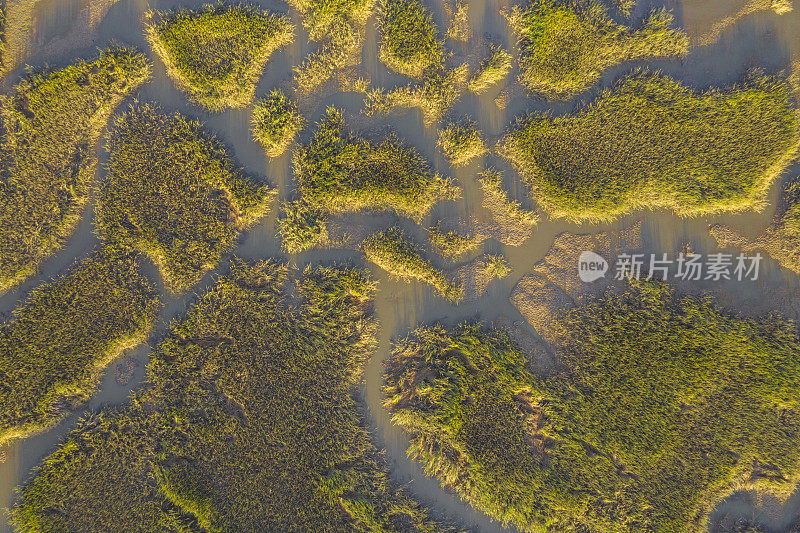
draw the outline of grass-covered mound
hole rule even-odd
[[[484,241],[483,235],[464,235],[454,231],[443,231],[440,223],[428,230],[429,241],[433,250],[446,259],[453,261],[463,258],[477,250]]]
[[[482,60],[476,71],[469,79],[467,86],[470,91],[476,94],[481,94],[487,91],[491,87],[500,83],[506,78],[512,67],[512,57],[506,50],[498,46],[491,46],[489,55]]]
[[[152,47],[167,67],[167,72],[179,88],[187,92],[194,102],[212,111],[244,107],[254,99],[256,83],[271,55],[278,49],[292,41],[294,28],[288,18],[266,13],[252,7],[237,5],[214,4],[195,10],[180,10],[164,13],[148,12],[147,35]]]
[[[264,214],[274,193],[268,187],[257,183],[237,168],[215,138],[198,122],[177,114],[168,115],[146,104],[131,109],[117,119],[107,145],[109,156],[106,179],[101,186],[97,217],[97,228],[102,237],[112,242],[129,246],[146,254],[157,264],[167,287],[174,292],[179,292],[191,286],[218,263],[222,253],[232,245],[241,231]]]
[[[41,430],[55,423],[70,410],[89,398],[97,385],[102,369],[125,348],[137,344],[149,331],[156,317],[158,301],[148,283],[139,272],[131,255],[105,249],[79,263],[64,275],[37,288],[15,312],[12,319],[0,328],[0,443]]]
[[[488,151],[486,144],[476,124],[472,121],[463,121],[449,124],[439,132],[437,146],[452,165],[457,166],[463,166],[469,163],[469,161],[484,154]]]
[[[386,271],[391,275],[407,281],[414,279],[431,285],[439,294],[455,303],[460,302],[463,298],[463,288],[453,281],[423,258],[415,246],[408,241],[400,230],[394,227],[373,234],[361,245],[367,260]]]
[[[381,37],[379,56],[382,62],[392,70],[411,77],[420,77],[426,69],[440,65],[444,58],[444,45],[439,36],[438,31],[430,13],[418,0],[382,0],[378,20]]]
[[[254,109],[252,117],[252,131],[254,139],[262,145],[268,157],[278,157],[287,149],[296,135],[303,127],[304,121],[295,104],[280,90],[272,90],[267,97],[257,103]]]
[[[392,211],[420,222],[437,201],[457,198],[461,191],[449,181],[434,173],[413,148],[403,145],[396,139],[390,138],[376,144],[357,137],[348,130],[339,111],[330,107],[319,124],[312,140],[295,152],[294,170],[298,180],[299,193],[304,201],[324,212],[335,214],[353,213],[361,210]]]
[[[411,453],[426,464],[427,471],[461,494],[476,507],[506,523],[512,522],[525,531],[549,529],[561,531],[699,531],[712,504],[735,488],[759,488],[787,498],[798,478],[800,425],[796,391],[800,383],[800,343],[793,325],[774,319],[757,321],[720,314],[709,300],[675,296],[667,286],[653,284],[634,287],[619,295],[610,294],[562,314],[553,327],[553,337],[558,348],[560,369],[548,378],[531,374],[528,359],[499,334],[467,326],[450,331],[424,327],[399,345],[387,376],[387,405],[395,414],[394,420],[412,433]]]
[[[607,15],[603,6],[595,0],[533,0],[523,9],[516,7],[507,13],[508,21],[518,40],[520,73],[520,82],[530,90],[554,98],[570,98],[587,89],[597,81],[604,70],[628,60],[686,55],[689,45],[688,36],[683,32],[670,29],[673,19],[670,13],[663,11],[652,13],[640,28],[633,29],[614,23]]]
[[[23,531],[76,531],[99,530],[111,523],[118,531],[187,531],[430,532],[438,530],[409,498],[398,492],[379,463],[379,457],[365,429],[362,412],[354,395],[361,368],[376,346],[375,324],[371,308],[374,286],[361,271],[320,268],[298,276],[287,294],[287,268],[270,262],[247,265],[236,262],[230,273],[205,295],[155,351],[147,370],[147,382],[124,413],[107,413],[82,425],[49,457],[26,488],[12,514],[16,525]]]
[[[374,89],[367,92],[366,114],[387,113],[400,109],[418,108],[422,114],[422,119],[425,126],[431,126],[440,120],[444,114],[448,110],[459,100],[466,85],[469,71],[466,63],[452,69],[436,68],[427,70],[421,81],[407,86],[402,86],[386,92],[379,89]]]
[[[518,201],[509,199],[502,186],[502,174],[491,168],[479,174],[478,180],[483,196],[481,205],[490,212],[494,225],[492,235],[505,244],[513,246],[520,246],[533,234],[538,222],[538,217],[536,213],[524,209]]]
[[[0,163],[4,174],[0,182],[0,294],[33,273],[42,259],[51,254],[74,230],[87,199],[97,164],[94,147],[110,115],[119,103],[149,77],[150,67],[142,54],[122,49],[107,49],[93,61],[79,61],[62,69],[28,75],[0,99],[3,132],[0,141]]]
[[[509,159],[527,179],[539,204],[554,216],[578,220],[609,220],[636,209],[650,207],[668,208],[683,216],[759,208],[763,204],[768,187],[797,151],[800,135],[797,110],[791,102],[791,90],[787,83],[772,77],[752,77],[746,84],[725,92],[712,91],[700,94],[663,75],[639,74],[627,78],[571,117],[532,116],[515,126],[500,143],[500,153]]]
[[[321,86],[332,79],[338,78],[343,89],[352,82],[352,69],[361,62],[361,51],[363,47],[366,22],[374,8],[375,0],[287,0],[303,16],[303,25],[309,33],[310,40],[320,42],[319,48],[305,59],[301,65],[295,68],[294,82],[297,95],[310,96]]]

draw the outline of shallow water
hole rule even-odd
[[[434,509],[434,515],[479,532],[513,531],[476,512],[423,473],[420,465],[406,458],[407,436],[390,422],[381,394],[383,362],[390,356],[391,339],[404,336],[419,323],[506,319],[533,333],[507,298],[514,286],[549,249],[555,236],[564,231],[587,233],[622,228],[642,219],[646,251],[673,252],[688,242],[699,252],[715,251],[715,243],[706,230],[710,223],[726,223],[748,235],[755,235],[771,221],[781,186],[777,182],[770,193],[770,206],[765,212],[681,220],[666,212],[637,213],[611,224],[578,226],[544,219],[524,246],[513,248],[491,241],[484,246],[487,252],[504,252],[513,268],[512,275],[491,285],[481,300],[453,307],[424,286],[393,281],[378,269],[372,269],[380,284],[375,307],[381,326],[378,352],[367,365],[362,386],[375,441],[384,450],[395,480],[408,484],[407,490],[424,504]],[[238,162],[253,174],[276,185],[281,198],[290,197],[293,189],[289,153],[270,162],[249,135],[249,108],[212,115],[189,103],[166,76],[164,67],[151,53],[142,34],[141,17],[147,9],[165,9],[176,5],[199,6],[202,2],[122,0],[112,6],[94,33],[88,31],[73,51],[54,56],[46,43],[70,35],[88,1],[84,0],[42,0],[37,7],[29,63],[63,65],[79,57],[91,57],[98,47],[115,40],[145,50],[154,62],[153,79],[138,92],[138,101],[158,102],[163,108],[201,118],[231,150]],[[718,42],[698,49],[683,61],[653,61],[639,64],[664,71],[698,89],[736,83],[743,74],[757,65],[770,73],[787,67],[791,58],[800,59],[800,8],[780,18],[770,12],[749,15],[724,31]],[[109,366],[98,393],[81,409],[49,431],[10,445],[0,466],[0,508],[11,504],[14,487],[29,478],[31,471],[56,445],[86,411],[124,402],[143,377],[150,348],[162,338],[172,320],[180,318],[194,298],[212,284],[215,273],[208,273],[200,284],[181,297],[166,296],[153,265],[145,263],[147,273],[163,294],[164,307],[149,343],[129,351]],[[516,173],[494,155],[461,169],[452,169],[435,150],[436,131],[422,125],[418,110],[376,119],[360,117],[361,97],[350,93],[321,98],[309,118],[316,122],[328,104],[343,107],[352,123],[369,130],[364,133],[387,132],[387,127],[418,148],[436,170],[457,180],[465,191],[461,200],[439,204],[424,224],[481,213],[480,194],[474,177],[485,165],[504,170],[504,187],[528,208],[534,207]],[[798,277],[767,261],[761,282],[687,286],[688,291],[713,290],[726,308],[754,316],[775,308],[794,319],[799,313],[792,304],[799,287]],[[473,117],[493,144],[514,117],[526,111],[550,109],[556,114],[569,112],[635,66],[628,64],[606,71],[599,86],[574,101],[553,105],[527,97],[518,90],[503,111],[494,104],[499,88],[479,97],[466,93],[449,117]],[[29,291],[91,252],[99,243],[92,233],[90,205],[79,227],[63,249],[42,264],[41,273],[0,298],[0,313],[9,313]],[[702,36],[720,19],[742,8],[739,0],[644,1],[634,11],[633,20],[639,20],[652,8],[668,6],[693,36]],[[751,495],[739,495],[722,502],[712,519],[755,516],[775,531],[783,531],[800,513],[800,492],[780,509],[766,500],[758,507]],[[291,70],[312,48],[296,14],[291,14],[298,27],[296,42],[273,56],[258,86],[258,96],[290,80]],[[513,44],[499,9],[510,7],[507,0],[470,1],[470,21],[475,35],[509,47]],[[275,231],[275,210],[242,236],[235,253],[244,258],[283,257]],[[373,18],[368,24],[362,66],[376,86],[393,87],[407,80],[387,70],[377,58],[377,36]],[[289,258],[295,265],[341,263],[364,264],[360,254],[351,250],[316,250]],[[398,224],[422,243],[423,230],[409,221],[387,215],[350,217],[370,229]],[[116,366],[129,356],[137,362],[132,379],[122,386],[115,380]],[[446,28],[444,5],[438,0],[431,6],[440,29]],[[453,65],[472,56],[459,43],[448,41],[455,53]],[[256,2],[268,9],[287,13],[284,2]],[[781,182],[800,175],[800,165],[796,164],[783,174]],[[778,288],[783,296],[764,298],[765,288]],[[19,78],[22,68],[8,75],[5,86]],[[11,529],[0,516],[0,533]],[[105,151],[97,148],[102,163]],[[309,129],[300,138],[309,139]]]

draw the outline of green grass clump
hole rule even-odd
[[[438,201],[457,198],[461,191],[449,181],[432,172],[427,164],[414,149],[403,145],[393,138],[374,144],[355,136],[347,130],[340,112],[330,107],[321,121],[311,142],[295,151],[294,166],[301,198],[311,206],[321,211],[334,214],[346,214],[368,209],[379,211],[390,210],[419,222]]]
[[[768,187],[796,152],[800,141],[797,109],[791,104],[791,91],[787,83],[772,77],[752,78],[747,84],[729,91],[698,94],[664,75],[638,74],[625,79],[612,89],[607,90],[593,103],[571,116],[553,118],[544,116],[531,117],[514,128],[500,143],[500,153],[509,159],[527,179],[539,204],[554,216],[578,220],[610,220],[635,209],[660,207],[672,209],[682,217],[758,208],[763,204]]]
[[[221,278],[155,350],[147,369],[147,384],[137,392],[123,412],[107,412],[80,425],[45,462],[22,492],[12,514],[14,523],[23,531],[95,531],[111,523],[118,531],[274,531],[431,533],[442,530],[390,481],[367,432],[356,389],[362,367],[376,347],[376,327],[371,305],[375,286],[361,270],[318,268],[298,275],[289,284],[287,267],[269,261],[249,265],[236,261],[230,275]]]
[[[112,48],[101,52],[98,58],[90,61],[79,61],[62,69],[28,75],[0,99],[3,132],[0,141],[0,163],[4,169],[0,184],[0,294],[35,272],[39,263],[61,245],[71,234],[88,199],[97,164],[94,147],[110,115],[119,103],[149,77],[150,68],[143,54],[123,49]]]
[[[278,157],[288,148],[297,133],[302,129],[304,122],[295,105],[282,90],[272,90],[267,97],[256,104],[252,117],[252,131],[254,139],[264,147],[266,154],[270,157]]]
[[[427,126],[432,125],[440,120],[446,111],[452,107],[460,98],[468,80],[468,64],[463,64],[455,68],[448,70],[441,68],[431,69],[426,72],[421,83],[397,88],[384,93],[378,89],[371,90],[367,93],[366,114],[371,115],[377,113],[388,113],[395,109],[412,108],[419,108],[422,113],[423,123]]]
[[[488,152],[486,145],[476,124],[471,121],[465,121],[458,123],[452,123],[443,129],[439,131],[437,146],[453,166],[464,166],[472,159],[480,156]]]
[[[304,27],[309,31],[309,39],[323,43],[319,49],[310,55],[300,66],[296,67],[294,80],[297,93],[302,96],[310,95],[323,84],[336,77],[343,81],[348,77],[347,72],[360,63],[364,41],[365,25],[373,10],[375,0],[289,0],[290,4],[302,14]]]
[[[442,231],[439,224],[430,228],[428,232],[429,240],[433,249],[444,258],[453,261],[460,259],[472,253],[481,245],[484,240],[481,236],[471,236],[463,235],[454,231]]]
[[[487,254],[480,259],[481,266],[486,277],[490,279],[502,279],[508,276],[512,270],[506,258],[501,254]]]
[[[258,184],[234,166],[230,158],[218,142],[199,122],[188,119],[178,113],[167,115],[152,107],[144,105],[133,108],[118,118],[107,145],[110,154],[107,166],[107,176],[101,187],[97,218],[97,231],[108,241],[128,246],[147,254],[158,266],[167,287],[177,293],[187,289],[218,263],[222,253],[232,245],[241,231],[264,214],[273,195],[267,186]]]
[[[508,198],[502,186],[502,174],[491,168],[479,174],[478,180],[483,196],[482,205],[490,211],[494,220],[507,234],[504,244],[520,246],[526,238],[532,234],[538,222],[538,217],[534,212],[523,209],[519,202]]]
[[[447,37],[451,39],[463,42],[467,42],[472,38],[473,34],[469,19],[469,3],[462,0],[455,0],[453,7],[447,4],[445,6],[451,19],[451,22],[447,32]]]
[[[394,413],[394,420],[412,433],[411,454],[424,462],[428,471],[486,513],[526,531],[539,530],[617,532],[702,531],[704,519],[715,503],[734,490],[755,488],[787,498],[798,478],[800,423],[795,392],[800,383],[800,342],[793,326],[773,318],[757,321],[720,314],[707,299],[676,297],[666,285],[635,286],[623,294],[611,294],[567,312],[555,322],[554,335],[561,366],[550,378],[531,375],[528,358],[514,348],[505,336],[468,326],[449,331],[424,327],[398,346],[387,376],[387,405]]]
[[[383,0],[380,6],[378,21],[381,37],[379,56],[382,62],[392,70],[411,77],[420,77],[427,69],[441,65],[444,58],[444,46],[439,37],[438,31],[430,13],[418,0]]]
[[[96,388],[103,368],[124,349],[140,342],[149,331],[156,317],[158,301],[151,287],[138,271],[133,256],[105,249],[79,263],[66,274],[37,288],[15,312],[11,321],[0,328],[0,444],[44,429],[54,424],[72,409],[89,398]]]
[[[662,10],[651,14],[641,27],[634,30],[611,21],[602,5],[594,0],[533,0],[524,10],[516,7],[507,14],[509,24],[517,36],[520,53],[520,82],[530,90],[554,98],[570,98],[587,89],[597,81],[604,70],[629,60],[659,57],[683,56],[688,52],[689,38],[684,32],[670,29],[673,19],[670,13]]]
[[[480,64],[476,72],[472,75],[468,81],[467,88],[472,92],[476,94],[483,94],[492,86],[498,84],[504,80],[512,68],[512,57],[506,50],[498,46],[491,46],[490,53]]]
[[[215,4],[196,10],[179,10],[166,13],[148,12],[147,37],[153,48],[166,66],[168,74],[179,88],[187,92],[194,102],[212,111],[221,111],[227,108],[241,108],[252,102],[255,96],[255,87],[266,63],[275,51],[293,40],[294,27],[287,17],[269,14],[248,6]]]
[[[316,247],[322,246],[329,243],[329,237],[327,225],[327,214],[301,200],[283,204],[282,215],[278,223],[278,230],[281,237],[283,249],[289,253],[298,253]]]
[[[392,275],[408,281],[414,279],[424,282],[430,285],[442,296],[455,303],[460,302],[463,298],[463,288],[452,281],[423,258],[413,245],[406,240],[402,232],[393,227],[374,234],[363,243],[362,248],[368,260]]]

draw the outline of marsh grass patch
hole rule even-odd
[[[520,120],[500,142],[498,152],[513,163],[527,180],[538,203],[553,216],[578,221],[609,221],[634,210],[644,208],[669,208],[680,216],[694,216],[762,208],[769,186],[794,157],[800,144],[799,113],[792,101],[790,85],[779,76],[753,75],[741,85],[726,91],[714,90],[699,94],[663,74],[638,73],[622,80],[578,112],[564,117],[532,116]]]
[[[491,45],[489,51],[489,55],[483,59],[476,70],[469,79],[467,86],[470,92],[477,94],[483,94],[492,87],[501,83],[506,79],[512,67],[512,56],[504,48],[495,45]]]
[[[81,423],[47,459],[22,491],[12,513],[12,521],[22,529],[81,531],[100,529],[112,522],[119,530],[178,531],[380,531],[396,533],[428,533],[450,531],[432,520],[393,483],[367,431],[356,388],[363,366],[376,348],[376,323],[371,309],[375,286],[362,270],[318,268],[296,273],[272,261],[253,263],[233,261],[231,271],[200,299],[155,350],[147,369],[147,386],[136,392],[129,405],[115,411],[109,410]]]
[[[151,105],[137,105],[117,118],[107,144],[109,155],[106,178],[101,186],[97,211],[97,232],[107,241],[130,247],[144,253],[157,264],[168,290],[179,293],[198,281],[204,273],[216,266],[222,254],[234,244],[240,232],[265,214],[275,190],[257,182],[236,167],[219,141],[198,122],[178,113],[168,114]]]
[[[119,250],[106,248],[79,262],[63,275],[36,288],[15,311],[11,320],[0,328],[0,443],[41,431],[55,424],[71,410],[87,400],[95,390],[104,367],[126,348],[136,345],[147,335],[157,316],[158,300],[152,288],[140,272],[132,255]]]
[[[426,283],[433,287],[440,295],[454,303],[460,302],[463,298],[463,288],[451,280],[441,271],[437,269],[424,259],[418,250],[405,236],[402,231],[394,227],[375,233],[362,244],[362,248],[368,261],[381,268],[393,276],[407,281],[416,280]]]
[[[576,96],[597,82],[602,72],[625,61],[639,59],[665,57],[680,57],[688,54],[689,38],[683,31],[671,29],[674,17],[665,10],[652,12],[640,28],[634,29],[614,23],[607,14],[604,7],[594,0],[534,0],[522,8],[516,6],[505,13],[511,28],[516,35],[519,50],[520,82],[530,90],[550,98],[566,99]]]
[[[488,152],[486,144],[476,123],[470,120],[464,120],[451,123],[439,131],[437,147],[453,166],[465,166],[473,159],[481,156]]]
[[[294,156],[294,172],[298,179],[299,197],[320,211],[333,214],[347,214],[365,210],[378,211],[391,211],[419,222],[429,213],[433,205],[442,200],[456,199],[461,190],[450,181],[433,172],[425,160],[412,148],[391,137],[375,144],[353,134],[345,125],[341,112],[330,107],[319,124],[311,141],[297,150]]]
[[[332,80],[337,81],[343,90],[366,91],[367,82],[357,75],[354,68],[361,62],[361,52],[364,43],[366,22],[374,10],[375,0],[289,0],[290,4],[302,14],[304,27],[308,30],[310,40],[320,43],[318,49],[311,54],[298,66],[294,68],[294,86],[298,98],[304,98],[313,94]]]
[[[617,294],[611,293],[562,313],[552,327],[560,367],[549,377],[532,373],[530,360],[504,334],[472,325],[455,328],[423,327],[398,343],[387,367],[386,404],[396,423],[411,433],[410,455],[422,462],[427,474],[436,477],[476,507],[502,522],[530,532],[548,527],[563,531],[589,528],[599,531],[699,531],[708,526],[702,522],[713,506],[732,491],[755,489],[787,498],[798,480],[800,418],[797,414],[795,389],[800,383],[800,344],[794,326],[773,318],[753,320],[723,314],[707,299],[676,296],[666,285],[641,283]]]
[[[323,211],[302,200],[296,200],[282,204],[281,214],[278,224],[278,233],[281,239],[282,249],[288,253],[297,253],[317,247],[323,247],[330,243],[330,239],[328,227],[328,215]]]
[[[194,10],[181,9],[163,13],[150,11],[146,14],[147,22],[146,27],[147,37],[153,49],[166,66],[168,74],[179,88],[185,91],[193,101],[211,111],[221,111],[227,108],[241,108],[252,102],[255,96],[255,85],[272,53],[293,41],[294,28],[287,17],[267,13],[250,6],[214,4]]]
[[[366,115],[387,114],[397,110],[417,108],[421,111],[424,125],[431,126],[438,122],[446,112],[459,101],[466,86],[469,73],[469,67],[466,63],[450,69],[442,67],[433,67],[425,71],[422,80],[418,82],[386,91],[379,89],[372,89],[367,92],[366,109]]]
[[[443,64],[445,48],[431,14],[418,0],[383,0],[379,6],[378,23],[381,39],[379,53],[380,60],[389,68],[399,73],[412,77],[421,77],[426,70]]]
[[[120,48],[110,48],[100,52],[96,59],[76,62],[61,69],[37,72],[27,75],[0,99],[0,111],[4,129],[0,143],[0,163],[3,168],[3,177],[0,181],[0,294],[34,273],[42,260],[53,253],[72,233],[89,196],[97,165],[94,147],[110,115],[123,99],[150,77],[150,67],[142,53]]]
[[[296,106],[283,91],[277,89],[272,91],[263,99],[256,103],[251,120],[251,128],[254,139],[262,146],[269,157],[277,157],[284,153],[304,125],[305,121],[298,111]]]
[[[447,231],[443,230],[440,223],[428,229],[428,236],[432,249],[444,258],[450,261],[455,261],[463,258],[476,251],[485,240],[482,235],[465,235],[455,231]]]

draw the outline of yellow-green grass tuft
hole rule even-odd
[[[374,234],[362,244],[362,248],[368,261],[383,269],[391,275],[407,281],[414,279],[429,284],[442,296],[456,304],[464,298],[463,288],[446,277],[444,273],[435,268],[421,256],[417,249],[407,240],[401,231],[394,227]]]
[[[510,25],[518,39],[520,75],[520,82],[530,90],[552,98],[572,98],[597,82],[602,72],[625,61],[661,57],[680,57],[688,52],[689,40],[684,31],[670,29],[674,17],[664,10],[652,13],[640,28],[634,30],[611,21],[602,5],[594,0],[534,0],[523,9],[516,7],[506,14]]]
[[[447,531],[426,517],[425,513],[393,484],[367,431],[356,388],[363,365],[376,349],[376,326],[371,304],[376,285],[361,270],[317,268],[298,275],[271,261],[249,264],[234,261],[232,271],[207,292],[155,350],[147,369],[147,383],[123,410],[106,412],[82,423],[44,463],[22,491],[11,516],[16,526],[23,531],[103,531],[112,523],[118,531],[268,531],[430,533]]]
[[[520,246],[527,238],[531,236],[538,223],[538,216],[534,212],[523,209],[519,202],[508,198],[502,186],[502,174],[491,167],[478,175],[478,181],[483,195],[482,206],[489,210],[495,223],[500,227],[505,236],[502,240],[506,245]]]
[[[483,236],[476,235],[474,236],[463,235],[454,231],[443,231],[438,223],[437,225],[428,229],[428,235],[431,246],[442,257],[451,261],[455,261],[463,258],[477,250],[484,240]]]
[[[800,182],[796,179],[787,186],[785,193],[785,207],[773,223],[762,233],[753,239],[747,238],[726,225],[713,225],[708,229],[712,236],[716,239],[719,246],[735,248],[744,253],[749,253],[757,251],[764,251],[774,260],[783,267],[800,274]]]
[[[488,152],[486,145],[476,124],[472,121],[464,121],[457,123],[451,123],[446,127],[439,131],[437,146],[453,166],[463,166],[469,163],[469,161]]]
[[[428,475],[434,476],[478,509],[523,531],[704,531],[704,519],[713,506],[732,491],[753,489],[787,498],[798,480],[800,422],[796,389],[800,384],[800,343],[794,326],[769,317],[758,321],[721,314],[708,299],[675,296],[668,287],[658,284],[632,287],[621,295],[611,293],[560,315],[553,328],[560,368],[550,376],[531,374],[529,357],[517,349],[504,334],[469,326],[448,330],[438,327],[419,328],[409,339],[398,342],[386,376],[386,406],[393,414],[393,420],[411,434],[410,455],[422,462]]]
[[[608,221],[640,208],[670,208],[682,217],[761,208],[770,185],[796,154],[800,141],[798,110],[791,104],[791,89],[787,83],[776,77],[752,77],[746,84],[725,92],[714,91],[698,94],[674,80],[659,74],[637,74],[624,79],[612,89],[607,90],[590,105],[569,117],[532,116],[515,126],[500,143],[499,152],[511,161],[527,179],[539,204],[553,216],[573,220]]]
[[[480,266],[485,276],[490,279],[502,279],[508,276],[512,270],[508,260],[501,254],[487,254],[479,259]]]
[[[73,232],[88,199],[97,164],[94,147],[112,112],[123,99],[150,77],[150,67],[143,54],[120,48],[102,50],[95,60],[77,62],[62,69],[32,74],[24,78],[0,99],[0,111],[4,129],[0,143],[0,163],[4,170],[0,185],[0,295],[35,272],[40,262],[55,251]]]
[[[304,120],[298,111],[296,106],[286,95],[283,91],[277,89],[270,92],[267,97],[257,103],[254,109],[252,117],[252,131],[254,139],[262,146],[269,157],[277,157],[284,153],[304,124]]]
[[[319,87],[333,79],[339,79],[343,86],[343,90],[355,89],[343,85],[368,85],[357,77],[354,81],[350,71],[361,62],[361,52],[364,42],[365,25],[374,8],[375,0],[289,0],[290,4],[303,15],[303,25],[308,31],[310,40],[323,42],[318,50],[308,56],[301,65],[295,67],[294,84],[298,96],[312,95]]]
[[[447,37],[451,39],[463,42],[469,42],[472,38],[473,34],[469,19],[469,3],[462,0],[455,0],[451,7],[448,2],[445,5],[451,20],[447,33]]]
[[[64,275],[37,288],[14,313],[12,320],[0,328],[0,444],[43,430],[51,426],[93,394],[105,366],[123,350],[139,343],[149,331],[157,315],[158,301],[151,287],[139,271],[132,255],[114,249],[104,249],[77,264]]]
[[[168,290],[179,293],[198,281],[205,272],[215,267],[224,251],[231,247],[242,230],[264,215],[274,194],[268,186],[257,183],[235,166],[220,143],[198,122],[176,113],[168,115],[149,105],[141,105],[131,109],[117,119],[107,145],[109,155],[106,178],[101,187],[97,213],[97,231],[107,241],[130,247],[146,254],[157,264]]]
[[[278,222],[278,230],[282,243],[282,248],[289,253],[298,253],[312,248],[324,246],[330,242],[327,224],[327,214],[302,200],[285,203],[282,207],[281,217]]]
[[[489,55],[480,64],[476,72],[472,75],[468,81],[467,88],[472,92],[476,94],[483,94],[491,87],[500,83],[506,78],[512,67],[512,57],[504,48],[497,46],[491,46]]]
[[[255,87],[265,65],[273,53],[293,40],[294,27],[287,17],[266,13],[250,6],[215,4],[196,10],[178,10],[165,13],[147,12],[147,37],[153,49],[167,67],[167,73],[181,90],[187,92],[191,100],[211,111],[221,111],[227,108],[242,108],[255,99]]]
[[[382,62],[392,70],[411,77],[420,77],[427,69],[441,65],[444,58],[444,47],[430,13],[418,0],[383,0],[380,5],[378,20],[381,37],[379,56]]]
[[[394,110],[398,109],[419,108],[422,113],[423,124],[430,126],[438,122],[444,114],[448,110],[459,100],[466,85],[469,72],[468,64],[463,64],[455,68],[448,70],[441,68],[430,69],[425,73],[422,82],[384,92],[378,89],[371,90],[367,93],[366,112],[369,116],[378,113],[389,113]]]
[[[439,201],[457,198],[461,190],[449,180],[436,175],[413,148],[401,144],[397,139],[389,138],[376,145],[354,135],[346,128],[341,112],[330,107],[319,124],[312,141],[295,152],[294,170],[298,180],[298,189],[301,199],[320,211],[333,214],[346,214],[364,210],[391,211],[419,222],[429,213],[433,205]]]

